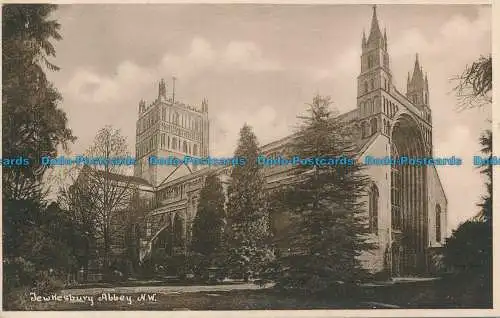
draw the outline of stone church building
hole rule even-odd
[[[152,156],[182,158],[187,155],[195,157],[205,157],[209,155],[209,105],[204,99],[200,107],[192,107],[175,100],[175,96],[167,97],[167,86],[161,79],[157,98],[147,106],[145,101],[139,102],[139,116],[136,129],[136,156],[135,177],[145,180],[149,185],[149,192],[153,193],[156,207],[148,215],[146,234],[141,246],[141,260],[149,257],[154,249],[163,249],[173,255],[186,253],[191,237],[191,227],[196,213],[200,190],[208,173],[215,170],[227,186],[231,167],[213,168],[184,165],[149,165],[148,158]],[[372,238],[377,244],[377,249],[362,256],[364,263],[374,272],[388,269],[394,277],[428,272],[431,251],[444,242],[447,219],[447,200],[435,166],[404,166],[374,165],[367,167],[366,171],[373,181],[366,194],[366,212],[369,219]],[[376,10],[374,6],[369,36],[363,35],[361,41],[360,72],[357,78],[357,97],[355,109],[340,116],[348,123],[355,123],[361,128],[356,137],[359,157],[370,156],[376,157],[399,156],[431,157],[433,153],[432,136],[432,114],[427,77],[421,68],[417,54],[412,72],[408,74],[406,93],[401,93],[393,84],[386,31],[380,31]],[[278,186],[290,175],[290,166],[264,167],[268,189]],[[268,157],[287,154],[287,147],[293,135],[260,147],[262,153]],[[272,216],[277,230],[284,221],[278,216]]]

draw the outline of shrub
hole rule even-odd
[[[38,294],[45,294],[55,292],[60,290],[65,287],[64,281],[58,277],[56,273],[51,273],[48,271],[41,271],[36,275],[36,279],[33,286],[32,291],[34,291]]]

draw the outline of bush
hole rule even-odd
[[[8,292],[10,288],[11,289],[15,289],[23,286],[31,286],[36,278],[36,273],[35,264],[27,260],[22,257],[18,257],[14,258],[5,258],[3,261],[3,284],[4,292]]]
[[[36,281],[34,283],[32,290],[38,294],[45,294],[55,292],[60,290],[65,287],[64,281],[58,277],[56,273],[51,273],[48,271],[43,271],[38,273],[36,277]]]
[[[20,258],[4,267],[7,271],[11,270],[9,277],[13,277],[18,280],[8,279],[4,280],[4,289],[3,298],[4,308],[7,310],[40,310],[41,304],[36,304],[30,301],[30,293],[34,292],[39,295],[45,295],[59,291],[65,287],[64,281],[59,277],[58,277],[56,272],[42,271],[35,273],[33,270],[34,268],[31,263]],[[20,265],[16,274],[12,275],[12,266],[14,265]],[[6,273],[4,273],[4,278],[6,277]]]
[[[198,253],[195,253],[186,258],[187,264],[187,268],[188,272],[192,273],[198,278],[202,278],[205,274],[207,269],[210,265],[210,261],[203,255]]]

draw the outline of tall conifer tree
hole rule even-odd
[[[342,164],[334,165],[323,165],[319,162],[312,162],[294,167],[295,181],[282,189],[282,206],[291,217],[289,229],[280,237],[281,243],[289,246],[289,253],[282,255],[280,262],[282,263],[281,282],[286,285],[307,287],[312,282],[320,283],[325,287],[334,282],[341,281],[348,283],[356,280],[363,271],[358,257],[362,251],[373,247],[367,241],[368,230],[364,207],[361,198],[366,195],[367,177],[363,175],[361,166],[353,159],[351,165]],[[292,153],[304,159],[353,158],[356,148],[352,140],[354,128],[332,114],[329,109],[331,104],[330,98],[317,95],[309,106],[309,116],[299,117],[303,122],[291,146]]]
[[[234,167],[231,176],[231,182],[228,189],[228,221],[226,241],[229,254],[228,264],[232,271],[237,273],[244,274],[249,271],[255,271],[259,269],[262,256],[264,254],[264,244],[267,233],[267,224],[268,224],[265,198],[264,195],[264,184],[265,180],[257,163],[257,159],[259,152],[257,139],[250,126],[245,124],[240,131],[240,139],[235,153],[235,157],[245,158],[246,162],[244,165]]]
[[[206,177],[204,186],[201,191],[200,195],[200,199],[193,225],[192,251],[199,253],[208,258],[211,259],[221,246],[225,214],[224,209],[225,199],[221,182],[215,174],[211,174]]]

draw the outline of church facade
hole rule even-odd
[[[166,83],[162,80],[159,85],[159,96],[147,107],[145,101],[139,102],[139,116],[136,133],[136,157],[135,176],[148,182],[157,207],[148,214],[146,234],[141,247],[141,259],[147,258],[156,249],[163,249],[172,255],[187,253],[189,248],[192,224],[196,213],[200,190],[208,173],[217,172],[225,186],[229,183],[230,167],[216,168],[198,167],[190,165],[150,165],[148,160],[151,156],[184,158],[184,156],[205,157],[209,155],[209,135],[208,102],[203,100],[200,107],[191,107],[176,101],[174,96],[167,98]],[[408,166],[370,165],[365,172],[373,179],[364,199],[371,232],[371,238],[377,245],[377,249],[362,255],[363,263],[373,272],[387,270],[394,276],[410,275],[429,271],[430,251],[444,243],[447,220],[447,200],[435,166]],[[408,73],[406,93],[401,93],[393,84],[386,32],[380,30],[376,10],[374,6],[370,32],[367,36],[363,33],[360,74],[357,78],[357,95],[356,108],[342,115],[342,119],[359,127],[356,137],[358,158],[362,161],[365,156],[382,157],[390,156],[433,157],[432,134],[432,113],[430,105],[428,80],[416,55],[412,74]],[[290,166],[274,166],[264,168],[267,190],[274,189],[291,177]],[[287,146],[294,135],[261,146],[262,154],[271,157],[287,154]],[[286,223],[281,216],[272,216],[275,227],[279,231],[282,223]]]

